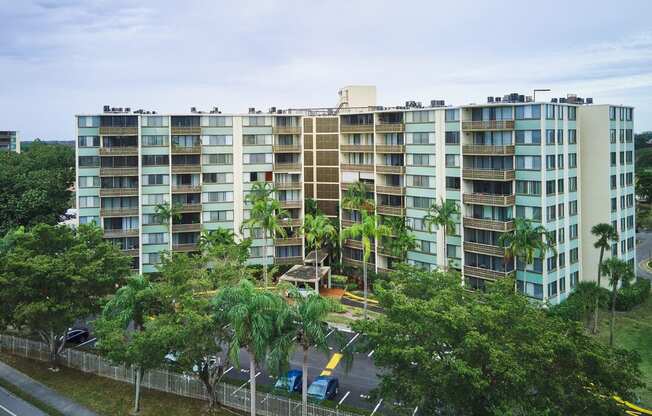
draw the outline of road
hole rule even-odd
[[[639,276],[644,277],[648,279],[652,279],[652,274],[640,267],[640,263],[652,257],[652,232],[648,231],[642,231],[636,234],[637,241],[636,256],[637,260],[636,271],[636,275]]]
[[[21,399],[4,389],[0,387],[0,416],[47,416],[47,414]]]

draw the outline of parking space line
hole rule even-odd
[[[339,353],[334,353],[327,364],[326,365],[325,369],[321,372],[320,376],[329,376],[332,374],[332,370],[336,368],[343,356],[343,354]]]

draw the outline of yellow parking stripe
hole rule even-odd
[[[325,376],[329,376],[332,374],[332,370],[336,368],[343,356],[343,354],[339,353],[334,353],[333,355],[320,375]]]

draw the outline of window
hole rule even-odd
[[[541,130],[515,130],[515,138],[516,144],[535,145],[541,145]]]
[[[516,168],[520,170],[541,170],[541,156],[516,156]]]
[[[407,207],[411,208],[420,209],[429,209],[435,201],[433,198],[419,197],[408,196],[406,199],[406,203]]]
[[[557,295],[557,283],[556,281],[548,284],[548,297],[556,297]]]
[[[145,174],[147,175],[142,175],[142,183],[144,186],[147,185],[168,185],[169,183],[169,175],[165,174]]]
[[[569,238],[570,240],[574,240],[578,238],[578,225],[576,224],[572,224],[574,225],[570,225],[569,230]]]
[[[202,127],[228,127],[232,126],[232,117],[224,116],[201,116],[200,122]]]
[[[574,248],[570,250],[570,263],[573,264],[577,263],[578,261],[578,248]]]
[[[457,190],[461,189],[461,185],[460,178],[458,177],[452,177],[448,176],[445,178],[446,182],[446,188],[452,190]]]
[[[519,120],[528,119],[541,119],[541,105],[524,105],[522,106],[515,106],[515,119]]]
[[[79,199],[79,207],[82,208],[96,208],[100,207],[100,198],[96,196],[80,196]]]
[[[568,185],[569,191],[570,192],[576,192],[577,190],[577,177],[569,177],[568,179],[569,187]]]
[[[185,135],[176,135],[172,137],[172,142],[173,146],[183,148],[189,148],[201,145],[200,142],[199,136]]]
[[[617,134],[615,129],[610,129],[610,143],[616,143],[616,138]]]
[[[610,120],[616,120],[616,108],[614,107],[609,107],[609,116]]]
[[[564,167],[564,155],[562,154],[558,154],[557,161],[557,166],[559,169],[563,169]]]
[[[570,106],[568,108],[568,120],[576,120],[576,107]]]
[[[564,140],[563,129],[558,129],[557,132],[557,144],[563,144]]]
[[[99,225],[99,216],[80,216],[79,219],[79,224],[89,224],[94,223],[97,225]]]
[[[142,155],[142,166],[165,166],[169,165],[169,155]]]
[[[435,144],[435,137],[434,132],[415,132],[413,133],[406,133],[407,144]]]
[[[408,217],[407,220],[407,224],[415,231],[428,231],[428,227],[426,225],[423,219],[419,218]]]
[[[254,135],[248,134],[250,135],[243,135],[243,145],[247,146],[256,145],[272,145],[272,135]]]
[[[575,153],[569,153],[569,157],[568,166],[570,168],[576,168],[577,166],[577,154]]]
[[[203,164],[208,165],[232,165],[232,160],[233,154],[203,154],[202,156],[203,160]]]
[[[406,122],[420,123],[433,122],[434,120],[434,111],[431,110],[427,111],[411,111],[406,113]]]
[[[159,225],[164,224],[164,220],[161,216],[154,214],[143,214],[142,217],[142,221],[143,225]]]
[[[554,180],[549,180],[547,181],[546,182],[546,195],[554,195],[556,192],[556,181]]]
[[[99,127],[100,123],[99,116],[79,116],[78,119],[78,127],[83,128],[94,128]]]
[[[626,164],[632,164],[633,162],[633,153],[632,151],[628,151],[625,153],[626,157]]]
[[[233,173],[203,173],[203,184],[218,184],[233,183]]]
[[[246,164],[265,164],[265,163],[269,164],[273,163],[273,155],[270,153],[244,153],[243,156],[243,163]]]
[[[547,129],[546,132],[546,144],[549,145],[554,145],[555,143],[555,131],[552,129]]]
[[[143,241],[141,242],[145,245],[156,244],[166,244],[169,242],[169,238],[168,233],[164,232],[160,232],[156,233],[143,233],[142,236]]]
[[[260,116],[250,116],[244,118],[244,125],[247,126],[262,126],[271,125],[271,119],[270,117]]]
[[[458,246],[450,244],[447,244],[446,247],[446,254],[447,258],[459,258],[458,251]]]
[[[141,125],[144,127],[169,127],[169,121],[168,117],[164,116],[141,116]]]
[[[564,180],[562,179],[558,179],[557,182],[557,191],[559,194],[563,194],[564,192]]]
[[[548,206],[546,209],[546,217],[547,221],[551,221],[556,220],[556,217],[557,207],[553,205],[554,206]]]
[[[627,121],[631,121],[633,117],[633,109],[631,108],[625,108],[625,117]]]
[[[569,214],[570,216],[574,216],[577,215],[578,211],[577,206],[577,200],[574,200],[569,202]]]
[[[617,211],[617,200],[614,196],[614,198],[611,198],[611,212],[613,212]]]
[[[222,192],[204,192],[202,195],[202,202],[206,203],[215,202],[233,202],[233,191],[224,191]]]
[[[100,165],[100,157],[98,156],[79,156],[79,167],[99,167]]]
[[[100,187],[100,177],[98,176],[79,176],[79,188],[91,188]]]
[[[205,223],[212,222],[216,222],[233,221],[233,210],[221,210],[219,211],[205,211],[201,214],[203,214],[203,222]]]
[[[555,113],[555,106],[554,106],[550,104],[546,104],[545,107],[546,115],[546,119],[554,119]]]
[[[142,146],[148,147],[161,146],[168,146],[168,136],[162,135],[143,135],[141,139]]]
[[[80,147],[99,147],[100,145],[100,140],[99,136],[79,136],[78,141],[79,148]]]
[[[460,133],[457,131],[446,131],[445,134],[445,144],[450,145],[455,145],[460,143]]]
[[[445,111],[445,121],[449,122],[450,121],[459,121],[459,109],[448,109],[446,110]]]
[[[530,297],[541,300],[543,299],[543,285],[536,283],[529,282],[525,282],[521,280],[517,280],[517,287],[519,291]]]
[[[575,129],[569,129],[568,132],[568,143],[569,145],[576,144],[577,142],[577,130]]]
[[[617,179],[616,175],[611,175],[610,178],[610,185],[611,189],[616,189],[617,187]]]
[[[169,199],[169,194],[144,194],[146,195],[142,195],[142,201],[143,205],[156,205],[164,203]]]
[[[446,154],[445,157],[446,167],[452,168],[459,167],[460,165],[460,159],[459,155],[455,154]]]
[[[431,167],[435,165],[435,155],[425,154],[408,154],[407,159],[408,165],[415,166],[427,166]]]
[[[560,219],[565,217],[565,204],[563,203],[559,203],[557,209],[558,207],[558,218],[560,218]]]
[[[430,188],[430,187],[434,188],[435,181],[435,177],[428,176],[422,175],[408,175],[407,182],[408,186],[424,188]]]
[[[143,264],[152,265],[160,264],[161,262],[161,258],[160,253],[144,253],[142,254]]]
[[[537,222],[541,221],[541,207],[533,207],[516,205],[516,217],[520,217],[528,219]]]
[[[631,129],[626,129],[626,132],[625,139],[627,143],[631,143],[633,140],[633,130]]]
[[[528,195],[537,196],[541,195],[541,183],[538,181],[532,181],[516,180],[516,193],[522,195]]]
[[[549,170],[553,170],[555,169],[556,161],[555,156],[553,155],[547,155],[546,158],[546,169]]]
[[[417,251],[430,254],[436,254],[436,250],[435,243],[433,242],[428,241],[424,240],[416,240],[416,246],[415,251]]]

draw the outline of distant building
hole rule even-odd
[[[0,151],[12,151],[20,153],[20,142],[19,135],[17,131],[0,131]]]

